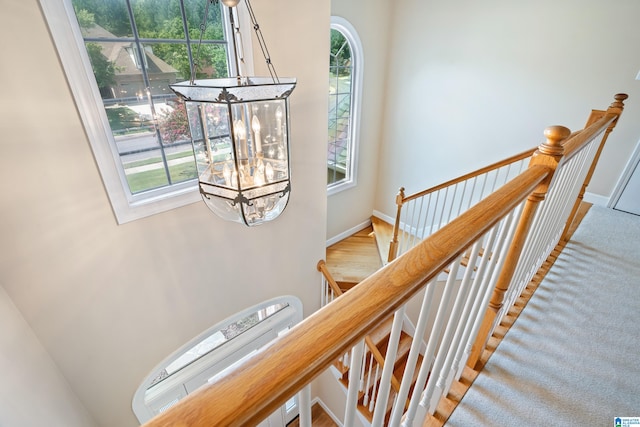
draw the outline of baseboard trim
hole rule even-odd
[[[598,206],[604,207],[608,207],[610,199],[609,197],[603,196],[593,193],[585,192],[583,200],[586,202],[591,203]]]
[[[354,227],[339,234],[331,238],[326,241],[326,246],[328,247],[350,236],[371,225],[371,220],[369,219],[364,222],[359,224]]]
[[[395,218],[393,217],[391,217],[383,213],[376,210],[373,210],[373,216],[374,216],[383,220],[392,225],[395,223]]]

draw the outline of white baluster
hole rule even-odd
[[[367,378],[363,403],[364,406],[368,406],[370,399],[369,391],[372,387],[372,375],[374,364],[374,359],[373,354],[370,354],[369,361],[369,368],[367,374]],[[375,377],[373,379],[375,382]]]
[[[438,303],[438,308],[436,316],[427,344],[423,359],[414,390],[414,394],[420,394],[431,370],[432,363],[435,357],[435,351],[437,347],[444,328],[444,324],[447,314],[447,310],[455,285],[456,278],[453,270],[455,269],[460,257],[449,266],[451,272],[448,276],[442,296],[439,301],[433,303]],[[406,415],[407,419],[414,420],[419,420],[416,416],[416,412],[420,404],[419,399],[411,399]]]
[[[440,377],[442,367],[448,346],[449,346],[452,333],[450,325],[452,324],[446,321],[452,318],[453,313],[443,317],[441,326],[444,331],[439,348],[424,392],[420,404],[428,408],[428,412],[433,413],[430,409],[431,405],[432,396],[436,395],[435,391],[436,387],[436,382]],[[449,281],[455,282],[460,264],[460,256],[451,266],[447,286],[449,286]],[[440,310],[444,310],[449,304],[449,297],[444,307],[444,297]],[[458,297],[454,306],[457,306]],[[439,396],[435,399],[439,400]]]
[[[376,399],[380,404],[376,405],[372,422],[372,426],[382,426],[386,411],[386,403],[389,399],[389,395],[391,384],[391,378],[393,374],[397,353],[398,345],[404,320],[406,306],[403,306],[395,312],[387,349],[385,356],[385,361],[380,382],[379,390]]]
[[[349,373],[349,386],[347,392],[347,399],[345,411],[344,422],[345,427],[354,425],[358,399],[358,388],[359,380],[358,376],[361,369],[362,357],[364,350],[364,340],[362,340],[352,348],[351,355],[351,362]]]
[[[405,406],[411,386],[416,365],[422,346],[423,338],[431,310],[431,303],[435,287],[435,279],[432,279],[426,286],[412,343],[407,361],[407,365],[401,382],[401,386],[395,401],[389,423],[389,425],[399,425],[401,419],[404,412]],[[419,400],[419,393],[413,393],[412,399]]]
[[[363,359],[361,365],[361,369],[359,377],[359,391],[365,391],[365,382],[364,380],[368,354],[370,354],[371,353],[367,351],[367,347],[365,345],[365,350],[363,353]]]
[[[469,339],[472,334],[475,320],[480,312],[484,307],[482,303],[483,297],[490,282],[491,271],[489,266],[496,263],[491,260],[497,238],[498,231],[501,227],[501,223],[495,226],[485,235],[484,242],[484,254],[480,259],[471,293],[471,297],[468,302],[469,308],[465,307],[465,313],[468,308],[467,321],[461,342],[459,346],[458,353],[456,357],[454,378],[459,381],[465,364],[471,350],[471,343],[469,343]]]
[[[456,297],[442,341],[438,355],[432,371],[433,378],[437,372],[438,377],[428,410],[429,413],[433,414],[442,395],[446,395],[450,382],[447,381],[455,355],[464,327],[464,322],[462,318],[463,309],[467,300],[471,285],[471,280],[473,272],[473,264],[478,256],[481,248],[481,241],[477,241],[473,246],[469,259],[469,263],[466,269]],[[428,383],[426,393],[429,393],[429,385]]]
[[[311,402],[311,387],[309,383],[298,394],[298,399],[299,415],[300,427],[312,427]]]
[[[368,409],[371,412],[373,412],[375,407],[376,399],[377,393],[376,395],[378,383],[377,378],[379,378],[380,370],[380,365],[376,363],[376,369],[374,379],[373,387],[371,392],[371,396]]]

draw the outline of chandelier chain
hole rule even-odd
[[[193,85],[196,77],[197,67],[199,65],[200,57],[200,50],[202,43],[203,38],[206,30],[209,8],[209,6],[215,2],[217,3],[217,0],[207,0],[206,3],[204,15],[202,23],[200,25],[200,33],[198,45],[196,53],[196,60],[192,62],[191,69],[191,79],[190,83]]]
[[[274,66],[272,62],[262,33],[250,3],[250,0],[243,0],[245,1],[250,18],[257,37],[258,42],[262,51],[269,73],[274,82],[279,83],[279,79]]]

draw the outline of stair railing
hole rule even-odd
[[[607,111],[593,111],[585,129],[574,134],[558,147],[541,146],[532,159],[532,163],[536,160],[535,155],[545,154],[550,162],[555,162],[557,170],[553,177],[542,190],[530,196],[525,211],[521,217],[515,242],[510,249],[509,262],[505,265],[494,291],[473,351],[469,358],[469,366],[476,366],[487,341],[513,304],[560,241],[565,238],[577,211],[577,205],[583,198],[586,185],[590,179],[606,140],[615,126],[624,106],[623,102],[628,96],[624,94],[618,94]],[[567,128],[556,127],[555,132],[562,132],[568,137],[570,132]]]
[[[387,262],[391,262],[395,258],[408,250],[429,235],[441,228],[463,212],[525,169],[528,162],[536,147],[521,153],[446,182],[410,195],[405,195],[405,188],[401,187],[396,197],[397,209]]]
[[[294,394],[332,364],[335,359],[352,348],[355,354],[363,351],[362,339],[395,312],[396,319],[402,316],[405,304],[420,291],[424,289],[423,302],[415,334],[426,338],[426,349],[422,351],[413,345],[407,360],[423,360],[419,365],[405,367],[399,391],[392,397],[389,381],[381,381],[372,425],[419,426],[436,408],[466,364],[474,366],[473,351],[486,344],[486,338],[510,303],[504,296],[517,291],[522,274],[528,275],[561,236],[566,223],[570,221],[573,204],[598,152],[621,112],[626,95],[618,95],[611,107],[587,128],[571,136],[565,127],[550,127],[545,132],[547,139],[532,157],[528,168],[441,228],[352,289],[314,313],[221,378],[188,396],[170,409],[147,423],[147,427],[172,426],[206,426],[255,425],[283,404]],[[450,271],[442,295],[435,299],[436,278],[446,270]],[[394,403],[390,413],[386,412],[387,397]],[[352,419],[353,409],[347,408],[345,420]],[[431,312],[437,313],[431,325],[427,319]],[[357,396],[357,390],[349,390],[349,396]],[[410,404],[405,412],[407,392]],[[383,370],[392,369],[388,362]],[[395,351],[389,346],[387,355]],[[355,405],[353,398],[347,404]]]
[[[343,368],[348,366],[350,372],[359,372],[359,376],[354,378],[349,378],[347,384],[358,384],[359,401],[366,410],[373,412],[376,401],[378,380],[384,371],[385,359],[370,335],[366,335],[363,340],[369,352],[362,352],[361,361],[353,357],[351,349],[338,358],[338,362]],[[329,303],[343,294],[343,291],[331,275],[324,260],[320,260],[317,265],[317,269],[322,273],[323,283],[323,290],[321,299],[323,306]],[[396,376],[391,372],[389,375],[391,385],[396,392],[400,390],[400,383]],[[392,326],[392,332],[401,330],[403,324]]]

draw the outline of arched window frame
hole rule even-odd
[[[349,44],[351,51],[353,68],[352,73],[351,94],[349,156],[347,167],[346,176],[342,180],[328,184],[327,193],[329,196],[357,185],[357,174],[360,121],[361,99],[364,62],[362,44],[356,30],[351,23],[342,17],[331,16],[331,29],[336,30],[343,34]]]

